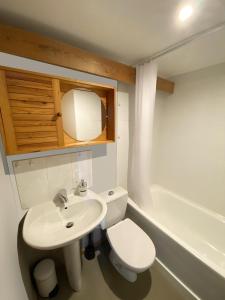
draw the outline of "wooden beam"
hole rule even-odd
[[[164,79],[160,77],[158,77],[157,80],[157,87],[156,85],[157,90],[160,90],[165,92],[171,94],[174,92],[174,88],[175,86],[174,82]]]
[[[66,43],[50,38],[49,37],[4,24],[0,24],[0,51],[11,54],[32,59],[43,62],[71,69],[89,73],[113,79],[130,84],[134,84],[136,71],[133,67],[120,63],[111,60],[78,48]],[[172,93],[173,89],[173,83],[167,80],[158,77],[157,84],[157,89],[167,92]]]
[[[36,60],[60,66],[85,72],[110,78],[131,84],[135,82],[135,69],[129,66],[111,60],[86,51],[72,46],[63,42],[55,40],[51,38],[33,32],[29,32],[18,28],[2,24],[0,24],[0,51]]]

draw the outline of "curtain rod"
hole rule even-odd
[[[182,47],[191,42],[200,38],[208,35],[218,31],[224,28],[225,28],[225,21],[214,26],[201,31],[186,38],[176,43],[171,45],[164,49],[152,54],[152,55],[148,57],[141,60],[134,65],[136,66],[145,63],[149,62],[169,53],[177,49]]]

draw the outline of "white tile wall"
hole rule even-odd
[[[69,194],[74,186],[73,181],[73,175],[71,156],[70,154],[66,154],[64,155],[60,155],[52,156],[45,158],[46,162],[46,169],[48,181],[47,183],[48,185],[48,198],[49,200],[54,199],[55,195],[60,191],[58,190],[65,188]]]
[[[73,179],[77,186],[79,184],[80,180],[84,178],[87,182],[89,187],[93,186],[92,163],[92,152],[90,151],[87,151],[83,152],[79,152],[71,154],[72,159]]]
[[[67,189],[67,193],[71,193],[74,189],[76,190],[81,179],[85,179],[87,181],[89,189],[92,185],[92,151],[84,151],[75,153],[51,156],[18,161],[14,162],[13,165],[15,175],[22,208],[24,209],[29,208],[42,202],[52,200],[59,190],[63,188]]]
[[[48,179],[45,165],[46,163],[44,158],[38,158],[36,159],[19,161],[14,163],[14,171],[16,175],[16,180],[21,202],[23,208],[27,208],[40,202],[48,200]]]

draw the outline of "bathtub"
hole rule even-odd
[[[200,299],[209,300],[225,300],[225,219],[224,217],[195,204],[180,196],[159,186],[152,186],[151,190],[152,202],[151,208],[147,209],[143,209],[137,206],[135,202],[129,199],[128,204],[127,216],[132,219],[150,236],[156,247],[157,257],[160,262],[169,269],[172,273],[177,278]]]

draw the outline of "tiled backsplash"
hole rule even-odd
[[[92,186],[92,151],[84,151],[75,153],[51,156],[18,161],[13,162],[13,167],[22,208],[26,209],[45,201],[53,200],[60,189],[65,188],[69,194],[74,190],[76,190],[81,179],[85,179],[88,184],[88,188]]]

